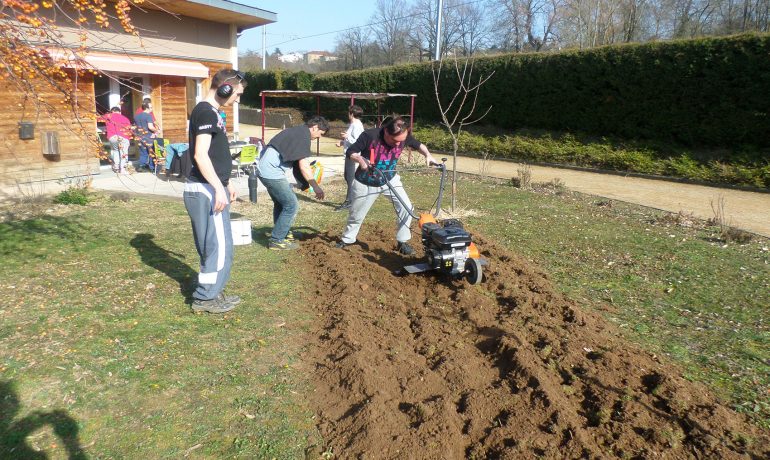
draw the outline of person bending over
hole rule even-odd
[[[326,119],[320,116],[314,116],[304,124],[286,129],[274,136],[266,146],[260,156],[259,165],[259,178],[265,186],[274,204],[273,213],[274,226],[270,235],[268,247],[273,250],[293,250],[299,247],[290,230],[298,211],[298,201],[292,189],[286,176],[287,171],[298,168],[301,175],[313,188],[317,199],[322,200],[325,196],[323,191],[314,178],[308,159],[311,155],[310,144],[313,139],[318,139],[328,131],[329,125]]]

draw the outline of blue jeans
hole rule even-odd
[[[293,223],[299,208],[297,198],[286,178],[276,179],[269,179],[259,178],[265,186],[274,204],[273,213],[273,218],[274,226],[272,231],[271,240],[277,242],[285,239]]]
[[[149,156],[149,149],[154,147],[153,140],[148,138],[149,139],[139,139],[138,145],[139,149],[139,166],[145,165],[151,169],[155,168],[153,159]]]

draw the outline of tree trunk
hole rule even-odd
[[[451,211],[455,212],[456,207],[457,175],[457,166],[456,168],[457,161],[458,141],[456,136],[452,133],[453,143],[453,149],[452,184],[452,188]]]

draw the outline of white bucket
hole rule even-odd
[[[231,226],[233,241],[233,245],[246,245],[252,243],[251,220],[231,220]]]

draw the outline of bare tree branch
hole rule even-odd
[[[488,107],[483,115],[473,118],[476,110],[479,89],[494,75],[494,71],[488,75],[479,77],[477,83],[473,83],[474,62],[472,58],[465,57],[461,71],[458,59],[455,57],[453,61],[457,87],[448,104],[442,103],[441,90],[441,74],[444,63],[443,59],[432,64],[432,71],[436,100],[442,120],[441,124],[445,126],[451,137],[453,145],[452,192],[451,208],[453,212],[456,207],[458,139],[463,127],[479,121],[487,115],[493,106]],[[472,100],[470,107],[466,107],[470,96]]]

